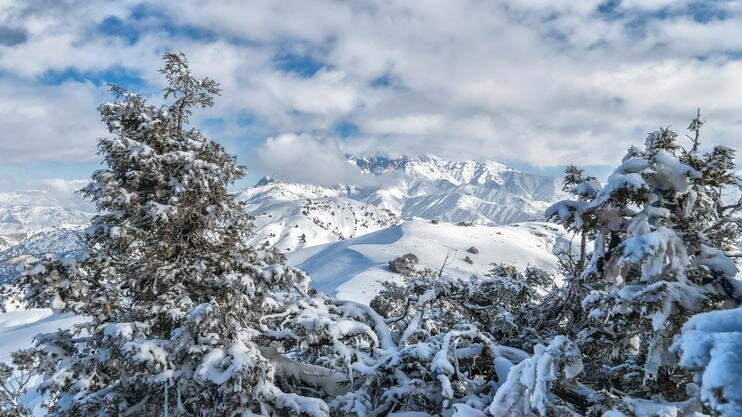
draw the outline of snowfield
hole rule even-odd
[[[381,282],[389,280],[401,282],[401,275],[388,271],[388,261],[410,252],[419,256],[419,268],[429,267],[438,270],[446,260],[444,274],[462,278],[475,274],[483,274],[489,271],[491,263],[510,263],[522,268],[532,265],[554,272],[556,267],[556,259],[552,252],[555,247],[567,247],[569,243],[561,227],[549,223],[531,222],[499,226],[459,226],[447,223],[432,224],[428,221],[417,219],[355,238],[301,249],[286,253],[289,263],[309,273],[313,288],[342,299],[368,303],[381,287]],[[78,317],[53,315],[49,309],[34,309],[25,311],[13,311],[0,314],[0,361],[9,361],[11,352],[31,345],[36,334],[68,327],[82,320]],[[62,241],[71,244],[70,249],[75,250],[75,244],[68,241],[77,228],[65,227],[66,234],[60,234]],[[49,247],[34,247],[33,243],[53,243],[45,240],[36,242],[28,238],[32,249],[43,250]],[[478,255],[466,252],[472,246],[478,249]],[[468,256],[474,262],[470,265],[463,259]],[[38,234],[38,238],[55,234]]]
[[[31,309],[4,312],[0,312],[0,362],[10,363],[12,359],[11,354],[18,350],[32,347],[36,336],[45,333],[53,332],[59,329],[66,329],[84,321],[83,317],[66,314],[54,314],[51,309]],[[24,397],[26,402],[33,410],[33,415],[39,417],[46,415],[41,405],[41,398],[36,390],[30,390]],[[31,387],[37,384],[38,377],[34,377],[30,384]]]
[[[251,243],[258,246],[266,244],[282,251],[292,251],[297,249],[346,239],[370,233],[400,223],[401,219],[391,211],[345,197],[323,197],[314,199],[300,199],[285,201],[270,201],[248,209],[251,214],[255,228]]]
[[[420,259],[419,268],[429,267],[438,271],[445,263],[444,274],[461,278],[488,272],[492,263],[503,263],[512,264],[522,269],[530,264],[552,272],[556,271],[556,258],[553,254],[554,246],[568,248],[569,242],[562,228],[554,224],[539,222],[531,222],[499,226],[459,226],[448,223],[435,224],[422,220],[412,220],[402,224],[349,240],[307,248],[287,253],[288,263],[309,273],[313,288],[342,299],[368,303],[381,287],[381,282],[390,280],[400,282],[402,277],[388,270],[388,261],[408,253],[414,253]],[[466,252],[472,246],[479,250],[477,254]],[[464,260],[468,255],[472,264]]]
[[[30,347],[33,339],[37,334],[54,331],[58,329],[68,328],[83,321],[83,318],[67,314],[53,314],[51,309],[30,309],[28,310],[19,310],[0,313],[0,348],[0,362],[10,362],[11,358],[11,353],[19,349]]]

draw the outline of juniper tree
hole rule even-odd
[[[280,253],[258,251],[246,243],[251,226],[243,208],[229,193],[228,186],[245,174],[232,155],[189,124],[192,109],[211,106],[220,89],[214,80],[194,77],[183,54],[165,53],[162,72],[168,84],[164,94],[168,104],[155,108],[139,95],[113,85],[114,102],[101,105],[98,111],[111,136],[99,140],[98,148],[105,167],[95,173],[81,193],[97,205],[98,212],[86,233],[87,250],[79,259],[47,256],[27,268],[21,281],[30,305],[74,313],[90,319],[81,326],[37,336],[36,352],[41,361],[35,370],[44,377],[39,389],[47,395],[49,416],[203,415],[224,416],[247,414],[277,415],[285,413],[324,415],[327,407],[322,402],[283,392],[274,385],[275,362],[262,354],[268,351],[259,326],[260,316],[278,310],[280,295],[307,289],[306,275],[286,266]]]
[[[400,411],[416,411],[436,415],[457,412],[479,415],[492,403],[498,389],[505,386],[509,370],[526,359],[535,365],[538,361],[551,361],[552,367],[538,370],[524,365],[518,368],[518,380],[524,375],[533,374],[533,384],[524,390],[512,382],[499,400],[508,403],[514,398],[519,406],[532,400],[535,408],[549,408],[554,404],[548,391],[564,383],[557,375],[564,375],[571,379],[579,372],[579,353],[573,344],[564,338],[554,341],[539,338],[529,324],[539,299],[538,288],[549,288],[553,277],[533,267],[521,272],[508,265],[495,265],[487,276],[464,279],[453,278],[441,271],[409,267],[404,272],[404,284],[386,283],[383,290],[366,306],[318,294],[313,297],[299,300],[283,311],[266,317],[265,322],[271,336],[280,342],[290,355],[311,368],[316,378],[324,381],[325,389],[319,394],[328,404],[333,415],[381,416]],[[522,408],[510,406],[513,416],[530,415]],[[536,359],[529,359],[529,352],[535,346]]]
[[[740,282],[735,277],[737,269],[729,253],[740,236],[739,203],[724,203],[723,194],[730,189],[739,190],[742,183],[734,174],[733,151],[725,147],[717,147],[702,155],[697,149],[698,135],[690,152],[677,143],[677,133],[664,128],[649,135],[643,148],[632,147],[604,186],[595,188],[587,198],[561,202],[550,208],[547,214],[570,227],[579,227],[589,218],[588,227],[594,235],[594,248],[580,282],[592,291],[581,303],[586,319],[578,338],[581,351],[590,358],[580,379],[604,394],[591,396],[593,406],[587,411],[599,413],[613,407],[633,414],[644,400],[676,402],[663,407],[674,412],[688,412],[695,407],[693,399],[683,402],[688,396],[684,387],[694,392],[691,372],[677,367],[677,357],[668,349],[684,324],[692,314],[741,304]],[[690,126],[697,133],[700,125],[696,123]]]
[[[585,316],[580,304],[591,288],[590,276],[583,276],[588,252],[588,240],[594,238],[597,219],[596,212],[585,209],[590,201],[594,199],[601,186],[595,177],[585,175],[583,170],[573,165],[566,167],[562,183],[563,190],[573,195],[576,200],[566,200],[549,208],[545,213],[547,218],[552,219],[563,225],[567,231],[573,233],[573,237],[579,236],[578,256],[573,249],[571,240],[568,248],[555,251],[560,272],[564,278],[564,285],[557,290],[548,293],[539,309],[542,313],[537,316],[540,323],[536,326],[540,329],[547,329],[573,337],[579,332]]]

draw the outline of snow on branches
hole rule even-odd
[[[31,306],[51,307],[90,318],[86,324],[37,337],[36,353],[41,360],[36,370],[42,375],[41,392],[46,395],[49,416],[131,415],[202,414],[212,415],[301,413],[319,417],[329,413],[322,401],[282,391],[274,383],[276,368],[261,346],[260,317],[279,310],[281,301],[290,294],[304,294],[309,280],[303,273],[286,266],[282,254],[258,251],[246,244],[251,225],[243,208],[228,191],[228,186],[245,173],[233,156],[188,124],[192,108],[212,106],[219,85],[207,78],[194,78],[183,55],[166,53],[162,72],[169,83],[164,96],[174,101],[159,108],[147,104],[143,97],[115,86],[111,87],[116,101],[99,106],[100,116],[112,135],[98,142],[105,167],[93,173],[91,183],[81,191],[96,204],[99,212],[86,232],[87,251],[77,259],[45,257],[30,265],[21,280]]]
[[[651,398],[680,402],[686,396],[686,390],[678,389],[693,380],[686,369],[689,361],[682,362],[669,350],[682,326],[695,313],[740,305],[742,301],[742,290],[732,252],[740,235],[740,203],[725,201],[725,195],[741,192],[742,181],[734,175],[733,150],[719,146],[702,155],[697,148],[699,123],[691,123],[696,133],[693,149],[689,152],[677,143],[677,134],[668,129],[661,129],[647,136],[644,148],[631,147],[620,165],[602,186],[593,180],[583,178],[575,167],[567,170],[576,199],[557,203],[547,210],[547,216],[571,229],[586,231],[592,235],[594,244],[589,263],[574,281],[591,292],[582,300],[582,308],[586,316],[577,340],[581,350],[594,360],[586,363],[582,380],[594,388],[618,392],[624,412]],[[689,409],[686,403],[662,403],[675,412]],[[611,396],[604,396],[603,407],[609,407]],[[687,392],[695,392],[690,384]]]

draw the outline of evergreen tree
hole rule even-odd
[[[251,227],[245,212],[227,188],[245,172],[223,148],[189,125],[192,109],[211,106],[220,89],[213,79],[193,77],[183,54],[166,53],[162,71],[168,85],[163,96],[171,102],[161,107],[150,106],[142,97],[115,85],[111,88],[116,101],[99,106],[100,115],[111,135],[98,141],[105,168],[95,172],[82,193],[96,204],[99,212],[86,234],[88,250],[78,259],[48,256],[29,267],[22,279],[29,304],[88,317],[89,321],[75,328],[41,335],[37,339],[38,372],[44,376],[40,388],[47,396],[50,416],[114,416],[207,415],[211,416],[307,414],[326,415],[325,403],[281,391],[274,384],[275,366],[262,352],[269,352],[259,324],[262,315],[277,311],[281,298],[294,291],[304,292],[308,286],[305,275],[286,266],[281,255],[274,252],[260,252],[245,243]]]
[[[533,401],[535,407],[547,408],[553,402],[549,394],[550,389],[564,384],[556,375],[566,375],[570,381],[581,368],[578,349],[564,337],[552,341],[539,338],[530,323],[540,298],[537,288],[549,288],[554,277],[540,270],[531,267],[521,272],[510,266],[496,264],[488,275],[463,280],[447,276],[443,270],[420,269],[408,264],[403,271],[404,285],[386,283],[383,290],[370,302],[370,307],[321,295],[301,300],[265,321],[272,336],[284,342],[284,348],[301,362],[312,366],[313,374],[324,381],[325,389],[320,393],[335,416],[384,416],[392,412],[413,411],[435,415],[455,413],[478,416],[490,405],[515,365],[529,359],[529,354],[519,347],[535,348],[539,356],[531,361],[532,366],[518,368],[519,375],[533,375],[533,384],[526,390],[511,382],[512,392],[497,401],[510,402],[515,396],[517,406]],[[550,361],[549,368],[534,369],[539,360]],[[511,408],[515,414],[501,414],[515,416],[526,415],[523,408]],[[545,341],[549,347],[537,343]]]
[[[740,204],[725,204],[723,194],[731,189],[738,192],[742,183],[734,174],[733,150],[719,146],[704,155],[697,152],[698,134],[694,139],[693,150],[687,151],[677,144],[677,134],[669,129],[661,129],[647,136],[644,148],[631,148],[621,164],[602,187],[576,185],[575,190],[588,190],[576,200],[560,202],[548,210],[547,215],[571,228],[587,228],[594,237],[594,249],[579,281],[584,290],[591,290],[581,303],[586,321],[581,323],[578,341],[581,351],[590,358],[581,377],[596,393],[586,403],[594,404],[583,411],[597,414],[612,408],[637,414],[643,399],[669,403],[665,408],[679,413],[688,412],[699,405],[682,387],[688,387],[688,393],[695,393],[691,372],[677,367],[677,357],[668,350],[684,324],[692,314],[740,305],[742,293],[731,251],[740,235]],[[690,128],[697,133],[701,124],[693,123]]]
[[[579,247],[575,252],[571,240],[568,249],[554,251],[558,261],[559,270],[564,278],[564,285],[546,295],[539,309],[539,323],[536,327],[541,331],[550,330],[557,334],[564,334],[572,338],[577,335],[585,319],[585,315],[580,303],[592,287],[591,276],[583,276],[588,252],[588,240],[595,238],[595,228],[598,220],[595,211],[585,210],[590,201],[594,199],[601,186],[595,177],[585,175],[583,170],[573,165],[566,167],[562,183],[563,190],[575,196],[576,200],[567,200],[551,207],[545,213],[547,218],[554,219],[565,227],[574,237],[579,236]]]

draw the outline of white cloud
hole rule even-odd
[[[0,130],[0,164],[22,163],[30,161],[49,160],[88,161],[95,157],[95,149],[96,138],[106,133],[98,121],[96,110],[103,96],[102,90],[89,83],[68,82],[57,86],[47,86],[35,84],[25,85],[12,80],[8,81],[0,79]]]
[[[86,211],[93,211],[93,206],[91,202],[83,198],[78,192],[91,181],[86,179],[46,178],[39,181],[39,188],[47,195],[60,203],[61,206]]]
[[[340,146],[314,137],[331,137],[338,121],[350,120],[359,127],[360,136],[347,140],[342,151],[394,154],[432,152],[442,156],[518,160],[535,165],[614,164],[629,145],[641,142],[648,131],[669,124],[683,130],[699,105],[707,116],[706,142],[737,146],[742,104],[742,7],[729,2],[712,5],[725,13],[701,23],[684,11],[687,3],[656,0],[649,2],[621,1],[616,14],[603,18],[597,9],[602,2],[532,0],[525,2],[471,0],[404,3],[381,0],[274,2],[266,0],[213,2],[171,0],[146,5],[159,13],[133,23],[130,19],[133,2],[18,3],[2,11],[26,37],[0,46],[0,78],[0,161],[49,159],[80,160],[93,157],[94,138],[100,134],[94,109],[102,94],[91,84],[40,85],[37,77],[50,69],[94,71],[116,66],[137,72],[153,85],[159,85],[158,56],[166,48],[187,52],[196,71],[219,80],[225,91],[215,107],[196,114],[205,117],[225,117],[230,142],[239,142],[247,128],[272,136],[260,150],[259,167],[265,174],[284,169],[297,178],[309,171],[295,170],[301,156],[295,149],[336,155],[316,157],[334,169],[324,171],[341,176],[346,175]],[[303,77],[277,69],[274,56],[288,52],[308,55],[324,66],[316,74]],[[111,14],[145,30],[134,43],[95,34],[95,27]],[[241,127],[237,120],[248,113],[256,126]],[[319,182],[337,182],[320,170],[315,170]],[[206,36],[190,36],[178,27],[203,31]],[[283,135],[279,132],[308,132],[304,135]],[[266,155],[280,159],[272,165]]]
[[[22,184],[16,184],[11,188],[5,188],[3,183],[0,183],[0,199],[13,204],[18,204],[36,206],[48,206],[61,207],[89,212],[94,212],[95,210],[93,205],[90,201],[86,200],[77,192],[89,182],[89,180],[79,179],[75,179],[71,180],[63,178],[45,178],[40,180],[27,181]]]
[[[76,179],[54,178],[48,178],[41,180],[41,184],[50,192],[64,195],[76,193],[91,181],[87,179]]]
[[[362,174],[356,167],[348,163],[344,153],[336,139],[322,139],[306,134],[285,133],[267,139],[263,145],[258,149],[251,162],[255,168],[267,173],[278,175],[281,179],[294,182],[327,185],[347,184],[368,185],[374,179]]]

